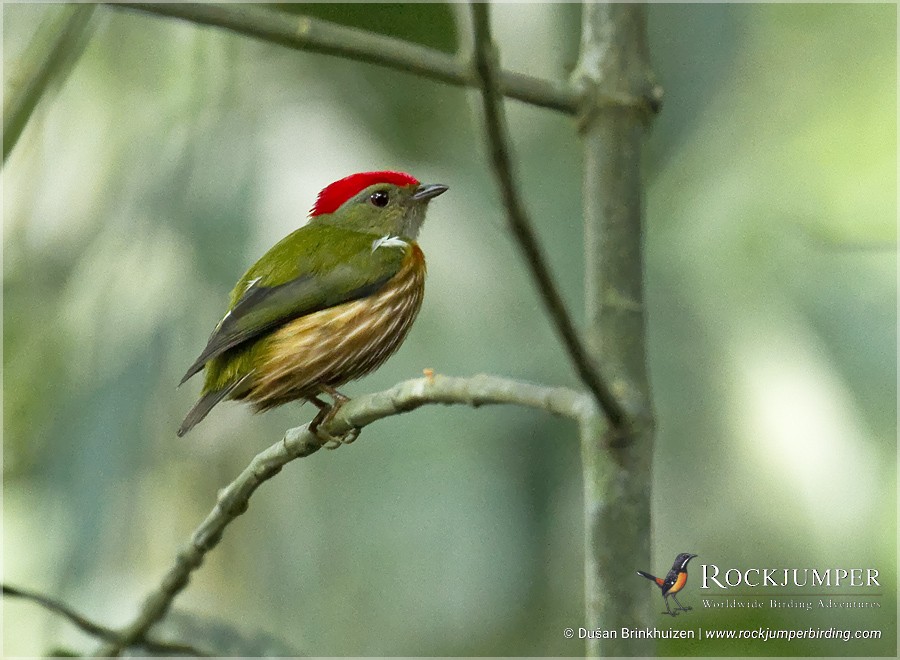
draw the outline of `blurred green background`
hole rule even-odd
[[[258,417],[235,403],[219,407],[183,441],[174,432],[199,390],[199,381],[174,388],[219,317],[231,285],[269,246],[303,222],[319,188],[353,171],[396,167],[452,189],[433,204],[421,240],[430,268],[424,311],[400,352],[377,373],[344,389],[350,395],[377,390],[430,369],[455,376],[486,372],[578,388],[505,227],[484,149],[478,94],[358,63],[285,49],[187,23],[100,7],[87,48],[63,87],[41,103],[4,169],[3,579],[59,597],[111,626],[126,623],[225,485],[261,450],[313,415],[309,407],[288,406]],[[652,59],[667,96],[646,148],[647,278],[650,365],[659,429],[654,477],[654,566],[623,566],[622,576],[661,607],[660,595],[633,570],[665,571],[678,551],[698,553],[697,562],[743,567],[876,567],[883,578],[879,610],[703,611],[697,569],[681,600],[696,610],[660,626],[881,629],[877,642],[660,643],[665,654],[895,655],[897,510],[896,249],[896,7],[892,5],[655,5],[648,7]],[[430,407],[374,425],[351,447],[297,461],[261,489],[195,577],[161,632],[220,653],[343,655],[579,655],[584,642],[564,639],[562,628],[583,626],[583,566],[579,451],[574,425],[527,410]],[[521,187],[573,311],[583,308],[579,141],[570,118],[510,101],[507,105]],[[567,78],[577,58],[580,11],[578,5],[502,4],[492,10],[503,66],[549,78]],[[452,51],[457,44],[457,5],[277,5]],[[6,655],[39,655],[59,645],[87,652],[94,642],[30,603],[3,602],[3,642]],[[12,79],[25,45],[56,5],[6,5],[2,7],[4,81]]]

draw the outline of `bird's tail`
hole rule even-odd
[[[637,574],[654,582],[659,583],[659,582],[658,578],[646,572],[638,570]]]
[[[177,436],[182,437],[187,433],[197,424],[205,418],[214,406],[227,397],[235,392],[238,387],[243,384],[250,374],[247,374],[236,382],[222,389],[204,393],[201,397],[188,413],[177,431]]]

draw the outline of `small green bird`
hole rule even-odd
[[[211,335],[204,350],[186,372],[182,384],[205,367],[205,380],[201,397],[187,415],[176,433],[182,437],[224,399],[247,400],[258,412],[296,400],[310,401],[320,409],[310,427],[313,431],[331,419],[347,398],[335,389],[376,369],[400,347],[417,315],[422,302],[426,269],[424,255],[415,240],[424,221],[428,201],[448,190],[444,184],[422,184],[409,174],[390,171],[356,173],[329,185],[319,193],[307,224],[280,241],[246,272],[232,291],[228,310]],[[317,398],[323,393],[333,397],[332,405]]]

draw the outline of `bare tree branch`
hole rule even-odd
[[[501,93],[496,72],[499,68],[497,51],[491,39],[488,4],[475,2],[471,5],[475,37],[474,64],[481,85],[487,136],[494,172],[507,213],[509,227],[522,252],[536,287],[579,376],[592,393],[613,427],[620,429],[628,422],[625,411],[598,370],[581,340],[558,288],[515,184]]]
[[[35,603],[56,614],[61,615],[77,627],[88,634],[106,641],[119,641],[120,637],[116,630],[97,624],[62,602],[38,593],[2,584],[2,596],[27,600]],[[156,654],[183,655],[206,657],[212,655],[187,644],[164,642],[148,638],[142,638],[131,644]]]
[[[405,381],[388,390],[358,397],[342,406],[333,420],[323,431],[339,437],[355,429],[360,429],[378,420],[410,411],[427,404],[466,405],[476,407],[493,404],[514,404],[542,410],[578,421],[589,418],[596,413],[593,403],[586,395],[567,388],[542,386],[488,375],[460,378],[441,375]],[[193,534],[187,545],[178,552],[174,564],[146,600],[136,619],[120,631],[115,639],[110,640],[99,649],[96,655],[113,656],[145,636],[152,626],[165,616],[175,597],[187,586],[191,573],[200,566],[206,554],[218,544],[228,524],[247,509],[250,497],[258,487],[278,473],[288,462],[313,454],[322,447],[322,441],[304,426],[288,430],[283,439],[258,454],[238,477],[220,492],[214,508]]]
[[[583,9],[581,52],[573,83],[584,90],[585,105],[579,116],[584,159],[585,292],[588,348],[615,386],[616,396],[627,411],[631,423],[622,434],[584,424],[581,429],[585,517],[585,588],[587,629],[653,626],[647,599],[622,573],[650,563],[650,504],[654,427],[650,387],[646,366],[642,200],[641,155],[647,123],[660,104],[662,89],[655,83],[650,67],[646,33],[645,8],[640,4],[620,4],[587,0]],[[654,640],[590,639],[587,643],[588,655],[621,656],[649,656],[655,652]]]
[[[473,87],[477,85],[466,63],[451,55],[434,49],[393,38],[335,24],[309,17],[292,15],[276,10],[245,4],[184,4],[174,3],[111,3],[113,7],[140,11],[190,21],[194,23],[227,29],[241,34],[294,49],[333,55],[386,67],[460,87]],[[519,101],[573,115],[578,106],[578,98],[566,81],[548,81],[516,72],[501,72],[498,76],[502,93]]]
[[[95,7],[89,4],[79,5],[74,4],[63,6],[58,12],[39,27],[16,66],[6,67],[11,79],[4,82],[3,125],[3,159],[4,163],[17,142],[38,103],[53,81],[64,79],[82,52],[84,44],[83,37]]]

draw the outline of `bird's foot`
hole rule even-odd
[[[322,446],[326,449],[336,449],[345,445],[352,444],[359,436],[359,429],[351,429],[343,435],[332,435],[319,428],[310,430],[322,441]]]
[[[334,403],[330,405],[325,403],[316,397],[311,397],[310,401],[319,408],[319,412],[309,425],[309,430],[321,440],[325,449],[336,449],[345,444],[351,444],[359,437],[360,428],[352,428],[343,435],[334,435],[324,430],[323,426],[327,427],[340,409],[350,399],[333,388],[326,386],[321,386],[322,390],[332,396]]]
[[[676,611],[680,610],[684,611],[688,611],[692,609],[692,607],[690,606],[683,606],[678,600],[675,596],[676,595],[672,594],[672,597],[676,604]]]
[[[355,428],[342,435],[338,436],[328,433],[323,429],[316,427],[310,427],[310,431],[316,435],[323,443],[323,448],[331,450],[336,449],[344,445],[351,444],[358,438],[360,430]]]
[[[678,615],[677,611],[674,612],[670,611],[663,611],[662,614],[666,614],[671,616],[674,617]]]

